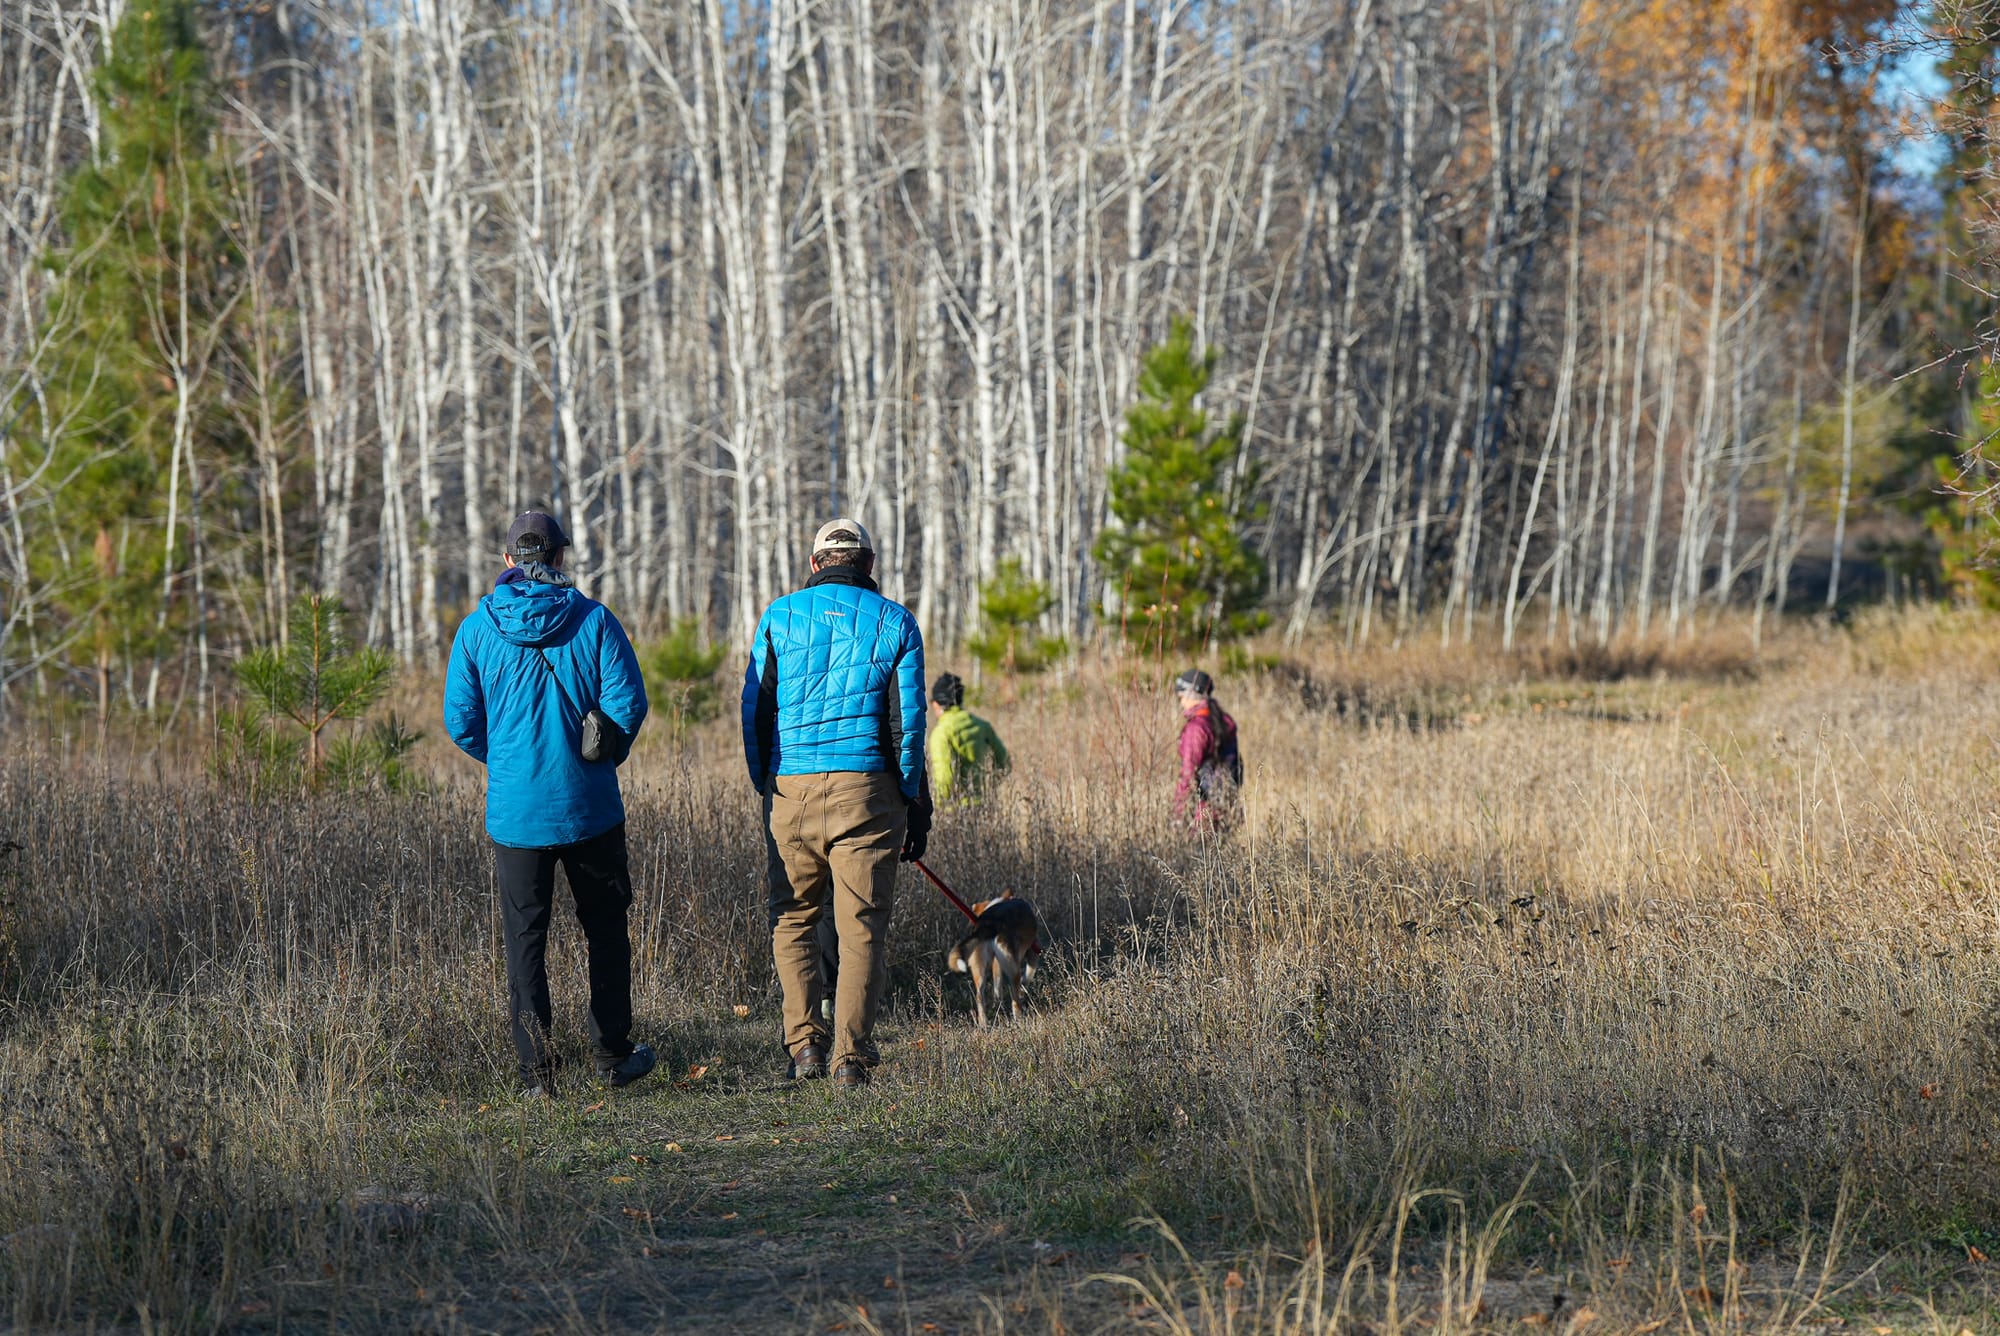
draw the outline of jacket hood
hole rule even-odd
[[[482,602],[494,621],[502,637],[512,643],[532,647],[546,646],[562,639],[575,619],[582,615],[589,601],[574,588],[523,579],[502,581]]]

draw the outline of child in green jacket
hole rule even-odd
[[[932,702],[939,716],[928,737],[928,758],[934,801],[977,802],[990,772],[1005,772],[1010,766],[1009,753],[990,724],[963,708],[964,686],[960,677],[946,672],[937,679],[932,689]]]

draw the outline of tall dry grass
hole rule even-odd
[[[1219,694],[1241,723],[1249,772],[1243,830],[1220,840],[1177,834],[1168,805],[1175,720],[1160,665],[1112,664],[984,695],[1017,769],[984,808],[941,815],[931,861],[973,898],[1012,886],[1036,901],[1054,937],[1034,1018],[1018,1029],[975,1039],[937,969],[954,915],[911,877],[897,912],[884,1140],[961,1146],[969,1127],[1007,1127],[1020,1155],[965,1171],[982,1209],[1123,1257],[1124,1286],[1098,1285],[1094,1320],[1193,1330],[1472,1330],[1541,1310],[1574,1330],[1579,1312],[1707,1330],[1784,1329],[1856,1296],[1884,1257],[1977,1289],[1976,1259],[2000,1245],[2000,1024],[1994,1017],[2000,627],[1940,614],[1904,614],[1845,630],[1794,629],[1756,654],[1731,627],[1690,647],[1626,646],[1610,657],[1430,650],[1293,656],[1223,680]],[[617,1211],[560,1155],[536,1153],[508,1110],[500,950],[472,768],[429,743],[436,797],[252,804],[193,775],[45,747],[0,766],[0,833],[27,846],[0,869],[0,1314],[19,1324],[129,1319],[187,1330],[296,1318],[398,1327],[441,1277],[543,1266],[550,1227],[590,1240]],[[627,778],[635,871],[637,1012],[676,1059],[740,1041],[747,1067],[778,1066],[753,801],[728,724],[644,741]],[[1157,1217],[1168,1242],[1127,1255],[1123,1220]],[[559,1005],[583,992],[579,959],[566,945],[555,962]],[[1013,1325],[1056,1320],[1081,1292],[1049,1293]],[[733,1005],[751,1005],[756,1039],[728,1029]],[[450,1227],[407,1228],[433,1198]],[[498,1107],[460,1124],[438,1108]]]

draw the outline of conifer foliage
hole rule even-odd
[[[967,649],[987,668],[1009,674],[1041,672],[1069,650],[1063,638],[1040,635],[1041,622],[1055,605],[1056,599],[1046,583],[1029,578],[1018,556],[1001,560],[994,577],[980,584],[982,631],[968,642]]]
[[[130,663],[183,650],[200,610],[185,575],[199,559],[201,488],[220,440],[230,433],[208,370],[226,333],[240,266],[225,225],[226,171],[212,144],[216,99],[191,0],[152,0],[131,6],[112,33],[93,88],[102,123],[98,153],[71,174],[58,204],[64,243],[45,258],[58,279],[43,321],[44,375],[21,395],[11,442],[15,477],[39,477],[54,531],[32,549],[31,559],[59,634],[95,669],[100,710],[107,706],[114,658]]]
[[[1106,616],[1116,616],[1130,639],[1162,646],[1191,647],[1246,635],[1268,620],[1257,610],[1266,582],[1265,563],[1246,541],[1246,531],[1263,513],[1252,497],[1258,473],[1244,456],[1240,417],[1211,435],[1206,412],[1195,404],[1208,385],[1219,354],[1213,347],[1195,351],[1191,322],[1181,316],[1173,321],[1168,339],[1147,352],[1138,386],[1140,399],[1126,411],[1126,460],[1108,477],[1109,507],[1117,523],[1099,535],[1094,551],[1108,589]]]
[[[396,664],[386,650],[355,646],[343,630],[344,609],[336,598],[315,595],[293,605],[287,643],[254,651],[241,659],[235,668],[242,686],[271,720],[287,719],[297,726],[305,740],[307,777],[318,775],[325,752],[321,736],[335,720],[358,720],[390,688]],[[394,739],[405,735],[392,715],[386,735]],[[392,759],[409,748],[391,749]]]

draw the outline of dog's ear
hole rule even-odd
[[[1001,893],[1000,899],[1005,900],[1014,898],[1015,894],[1014,889],[1008,888]]]

